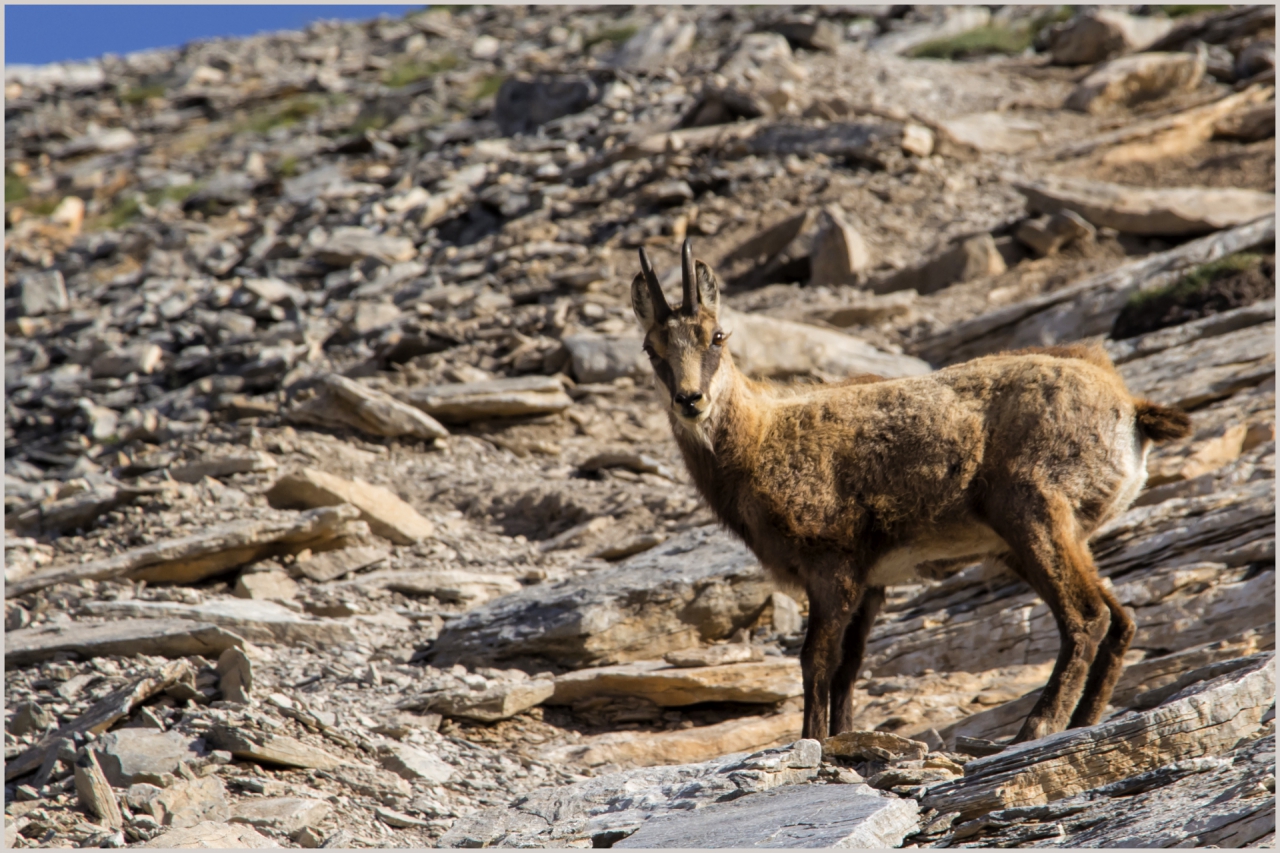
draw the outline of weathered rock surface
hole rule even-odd
[[[564,391],[563,385],[551,377],[523,377],[513,379],[420,388],[416,388],[404,393],[404,398],[419,409],[446,423],[464,423],[479,419],[543,414],[560,411],[572,405],[572,401]]]
[[[770,591],[760,567],[747,550],[716,529],[706,528],[683,534],[654,549],[589,576],[545,588],[531,588],[491,601],[446,627],[431,649],[432,660],[438,665],[532,659],[567,667],[641,660],[728,636],[751,621],[762,607]]]
[[[789,786],[712,805],[687,814],[667,814],[648,821],[632,835],[614,845],[620,848],[664,848],[669,847],[732,848],[784,847],[809,848],[847,847],[854,848],[888,848],[900,846],[904,838],[916,830],[918,807],[914,800],[883,798],[870,787],[859,785],[827,785],[823,786]]]
[[[1274,701],[1274,654],[1262,655],[1250,666],[1189,687],[1155,709],[1122,716],[1097,726],[1069,731],[1007,749],[1002,753],[965,764],[965,778],[932,788],[921,803],[942,812],[959,811],[962,817],[973,817],[1004,808],[1042,805],[1172,763],[1225,751],[1257,731],[1261,718]],[[1108,756],[1101,764],[1091,757],[1101,754]]]
[[[852,336],[795,322],[721,309],[721,324],[727,330],[738,331],[732,350],[735,363],[744,373],[757,376],[777,376],[817,374],[840,376],[862,373],[871,373],[887,377],[918,375],[928,372],[928,365],[916,358],[884,352]]]
[[[324,750],[289,737],[221,726],[214,728],[210,736],[212,744],[242,759],[276,765],[324,770],[332,770],[338,767],[343,761]]]
[[[162,732],[138,728],[126,728],[104,734],[92,746],[103,772],[113,787],[127,787],[136,783],[164,784],[164,778],[167,774],[171,783],[181,764],[194,760],[203,753],[203,743],[198,740],[191,740],[176,732]]]
[[[597,840],[614,842],[629,835],[650,818],[677,810],[695,809],[709,804],[804,781],[815,775],[820,764],[820,748],[816,741],[798,741],[787,746],[751,754],[726,755],[719,760],[698,764],[640,769],[591,778],[559,790],[543,789],[508,808],[490,809],[458,822],[441,840],[442,846],[558,846]]]
[[[239,645],[238,638],[260,643],[339,642],[351,638],[351,628],[341,620],[319,618],[295,612],[275,602],[235,598],[196,605],[188,605],[175,602],[139,601],[123,602],[92,602],[90,612],[104,617],[130,619],[139,617],[154,620],[162,625],[172,621],[196,620],[222,627],[221,635],[229,638],[228,645],[208,650],[219,652],[231,645]]]
[[[347,535],[349,523],[359,512],[348,506],[327,506],[307,513],[293,514],[268,520],[232,522],[199,533],[129,550],[114,557],[66,568],[55,568],[17,582],[6,584],[6,597],[12,597],[54,584],[89,579],[101,579],[127,576],[141,580],[165,582],[193,582],[274,553],[296,552]]]
[[[108,655],[152,655],[179,658],[195,654],[215,657],[228,648],[244,644],[241,637],[208,621],[177,618],[133,619],[126,618],[102,622],[47,625],[8,632],[5,638],[5,660],[8,667],[24,666],[51,659],[60,654],[71,653],[87,658]]]
[[[1274,194],[1246,190],[1201,188],[1151,189],[1088,181],[1058,179],[1016,183],[1016,188],[1027,198],[1029,209],[1043,213],[1074,211],[1094,226],[1113,228],[1123,233],[1157,236],[1198,235],[1247,223],[1273,212],[1275,205]]]
[[[395,437],[403,436],[428,440],[446,437],[449,431],[429,415],[388,395],[342,376],[330,374],[321,381],[319,394],[290,411],[291,420],[325,426],[348,426],[373,435]]]
[[[230,822],[278,831],[287,835],[293,835],[305,828],[319,823],[331,810],[331,805],[323,800],[297,797],[274,797],[238,802],[230,817]]]
[[[572,704],[583,699],[602,695],[642,697],[660,706],[676,706],[715,701],[773,704],[801,694],[799,663],[791,658],[774,658],[769,660],[693,667],[675,666],[660,661],[644,661],[607,667],[578,670],[558,677],[555,682],[554,693],[547,701],[551,704]]]
[[[347,505],[354,507],[373,532],[398,544],[411,544],[432,535],[435,527],[411,506],[386,488],[358,481],[353,482],[313,468],[302,468],[279,479],[266,494],[268,499],[275,507],[329,507]]]
[[[174,829],[159,835],[140,846],[151,848],[204,849],[254,848],[268,848],[281,846],[249,826],[236,826],[214,821],[205,821],[188,828]]]
[[[1148,52],[1113,60],[1096,69],[1078,84],[1065,103],[1067,108],[1096,114],[1157,99],[1175,92],[1193,90],[1203,77],[1205,66],[1204,60],[1196,54]]]

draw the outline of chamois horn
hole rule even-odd
[[[664,321],[671,313],[671,309],[664,296],[660,282],[649,260],[644,248],[640,246],[639,253],[642,273],[647,284],[654,307],[656,319],[660,322]]]
[[[682,313],[688,316],[694,316],[697,312],[697,295],[696,278],[691,240],[686,238],[682,247],[682,274],[683,300]]]

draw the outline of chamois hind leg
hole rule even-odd
[[[810,585],[808,590],[809,606],[808,626],[801,652],[802,675],[804,694],[804,719],[802,737],[821,740],[827,736],[832,682],[840,661],[842,640],[855,602],[834,584]]]
[[[1123,659],[1136,630],[1134,621],[1109,589],[1099,583],[1098,589],[1110,613],[1110,624],[1106,634],[1100,644],[1083,692],[1069,723],[1070,728],[1095,725],[1099,720],[1109,701],[1114,687],[1123,669]]]
[[[1051,675],[1039,699],[1013,742],[1034,740],[1065,729],[1084,691],[1099,647],[1107,635],[1111,620],[1111,611],[1072,509],[1064,498],[1032,487],[1009,491],[1004,500],[992,501],[988,521],[1011,549],[1004,561],[1042,598],[1053,614],[1061,637],[1060,650]]]
[[[834,736],[853,729],[853,690],[865,652],[867,638],[883,603],[885,595],[885,587],[868,587],[863,594],[857,609],[845,629],[843,638],[841,659],[832,681],[830,734]]]

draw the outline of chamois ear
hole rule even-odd
[[[719,290],[720,286],[717,278],[709,266],[701,261],[696,261],[695,265],[696,273],[696,283],[698,300],[702,308],[711,313],[713,317],[718,317],[719,299]]]
[[[655,326],[666,322],[671,314],[671,310],[662,291],[660,283],[644,249],[639,248],[639,257],[642,271],[632,282],[632,304],[638,320],[647,332]]]
[[[632,282],[631,291],[632,306],[638,320],[645,331],[650,330],[655,325],[656,313],[649,289],[643,273],[636,275]]]

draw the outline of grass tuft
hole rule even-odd
[[[473,86],[469,94],[471,102],[479,101],[496,94],[505,80],[505,76],[500,74],[487,75],[475,84]]]
[[[165,91],[164,86],[156,84],[142,87],[130,88],[120,95],[120,101],[125,104],[135,105],[140,104],[151,98],[164,97]]]
[[[584,39],[584,50],[588,50],[595,45],[606,41],[618,46],[627,41],[638,32],[638,27],[634,25],[624,25],[606,28]]]
[[[29,188],[26,182],[19,176],[6,173],[5,178],[5,203],[10,204],[22,201],[29,197]]]
[[[419,60],[398,62],[384,72],[382,82],[389,87],[397,88],[429,78],[445,71],[451,70],[459,65],[459,58],[452,53],[447,53],[433,59],[424,61]]]
[[[1261,254],[1243,252],[1224,257],[1199,266],[1195,268],[1177,281],[1164,287],[1138,292],[1131,295],[1128,301],[1129,306],[1138,307],[1159,298],[1169,297],[1178,298],[1198,292],[1214,281],[1231,275],[1249,270],[1261,264],[1264,258]]]
[[[954,36],[933,40],[920,45],[911,50],[908,55],[917,58],[954,60],[995,54],[1018,55],[1033,45],[1036,36],[1045,26],[1067,20],[1074,14],[1071,6],[1057,6],[1033,18],[1020,20],[1008,25],[989,24]]]

